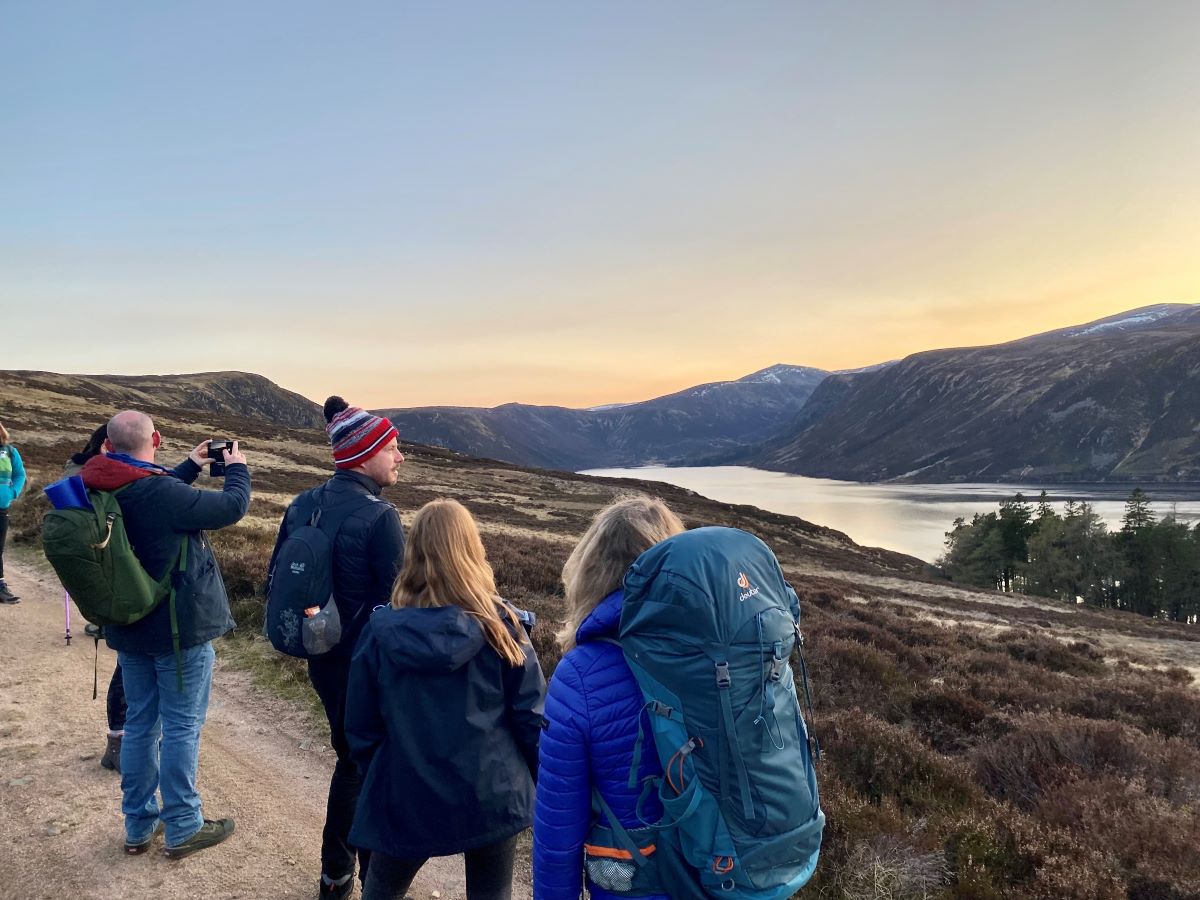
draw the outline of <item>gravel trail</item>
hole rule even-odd
[[[63,594],[56,582],[25,563],[5,560],[8,583],[24,602],[0,608],[0,868],[6,897],[81,900],[85,898],[315,898],[324,804],[334,755],[303,712],[250,686],[247,676],[217,661],[207,724],[203,732],[199,784],[207,817],[235,817],[238,829],[226,843],[180,861],[166,860],[159,845],[143,856],[129,857],[122,852],[119,776],[98,766],[105,739],[104,692],[116,658],[102,642],[99,656],[100,698],[92,702],[93,641],[83,635],[83,620],[73,611],[74,640],[68,648],[63,637]],[[461,856],[427,862],[409,894],[417,900],[439,896],[445,900],[465,897]],[[527,865],[519,860],[514,898],[531,897]]]

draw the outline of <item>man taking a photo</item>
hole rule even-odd
[[[250,500],[250,474],[236,440],[224,456],[227,467],[223,492],[203,491],[190,486],[210,460],[207,441],[200,443],[174,471],[154,463],[161,439],[148,415],[128,410],[114,416],[107,425],[106,454],[90,459],[80,472],[86,487],[109,492],[124,488],[116,498],[133,552],[152,579],[161,579],[179,563],[181,540],[187,539],[186,571],[175,574],[175,605],[180,652],[174,650],[170,604],[164,601],[145,617],[129,625],[105,627],[107,643],[119,653],[128,710],[120,756],[127,854],[142,854],[165,828],[166,856],[178,859],[224,841],[234,830],[233,819],[206,820],[196,786],[201,731],[208,707],[214,656],[212,641],[234,627],[224,584],[204,530],[230,526],[245,516]],[[156,795],[161,790],[161,809]]]

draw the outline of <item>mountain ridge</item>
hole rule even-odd
[[[375,411],[390,418],[405,437],[420,443],[450,448],[474,456],[557,469],[573,469],[679,462],[716,449],[729,450],[763,441],[778,428],[779,421],[799,411],[810,394],[829,373],[810,367],[776,364],[736,380],[709,382],[648,400],[583,409],[515,403],[488,408],[458,407],[383,408]]]
[[[1072,327],[990,346],[925,351],[905,358],[887,370],[826,379],[791,424],[757,450],[741,454],[738,461],[763,468],[811,476],[863,481],[907,480],[930,482],[961,481],[1200,481],[1200,305],[1160,304]]]
[[[246,418],[259,418],[276,425],[291,427],[324,426],[324,420],[319,405],[297,393],[285,389],[264,376],[248,372],[226,371],[184,374],[148,375],[67,374],[33,370],[0,370],[0,393],[6,395],[17,387],[57,395],[61,388],[69,386],[74,397],[88,400],[114,412],[119,408],[144,407],[150,409],[181,408]]]

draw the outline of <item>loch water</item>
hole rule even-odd
[[[1088,501],[1112,530],[1120,527],[1126,499],[1135,485],[1123,484],[919,484],[859,483],[807,477],[734,466],[710,467],[651,467],[587,470],[583,474],[664,482],[683,487],[720,502],[750,505],[797,517],[844,532],[859,544],[889,548],[932,562],[943,552],[945,536],[958,516],[969,521],[974,514],[995,511],[999,502],[1019,492],[1035,504],[1043,487],[1060,513],[1068,500]],[[1200,520],[1200,486],[1140,485],[1151,498],[1153,510],[1160,516],[1172,514],[1191,525]]]

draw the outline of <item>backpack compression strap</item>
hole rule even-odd
[[[624,828],[598,790],[593,788],[593,800],[609,823],[615,841],[620,845],[620,849],[626,852],[637,867],[641,868],[648,864],[648,860],[626,829]]]
[[[172,635],[172,644],[175,656],[177,680],[177,688],[181,694],[183,690],[182,661],[182,655],[176,603],[176,590],[173,576],[177,570],[180,574],[187,572],[189,538],[189,534],[185,533],[182,537],[177,566],[170,567],[165,577],[165,582],[169,587],[169,595],[168,599],[170,624]]]
[[[735,723],[730,695],[732,681],[728,663],[723,661],[715,664],[715,672],[722,717],[720,721],[721,733],[718,742],[722,762],[720,768],[723,795],[729,797],[726,782],[726,768],[723,763],[724,752],[727,745],[736,769],[744,816],[748,820],[755,819],[747,768],[737,741]]]

